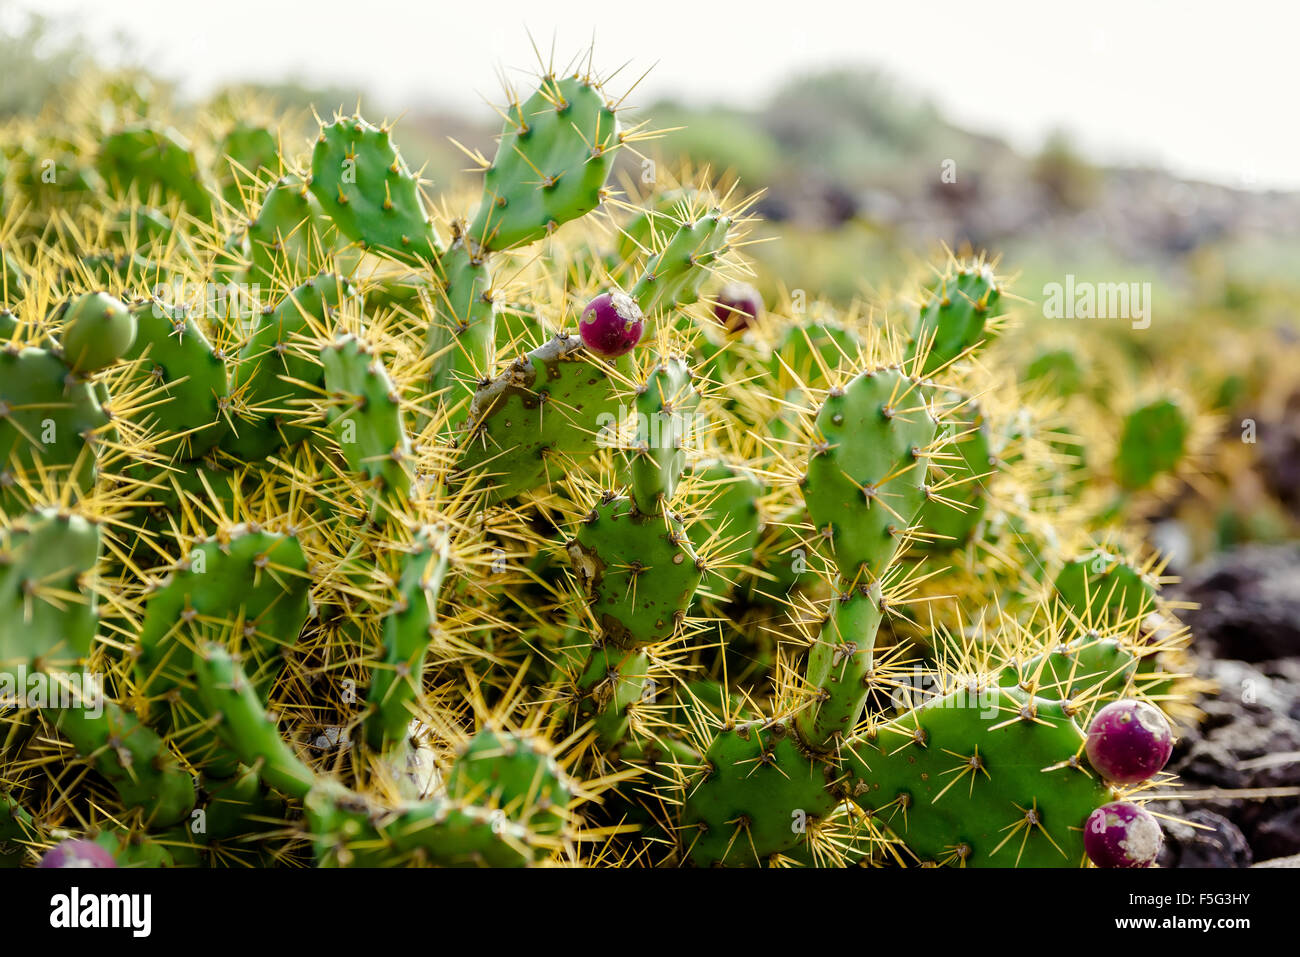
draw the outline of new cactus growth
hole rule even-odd
[[[470,237],[460,236],[438,260],[441,282],[437,292],[434,321],[429,328],[426,351],[438,356],[437,373],[433,382],[435,390],[450,388],[449,404],[455,404],[490,374],[496,359],[496,318],[498,306],[492,290],[492,278],[483,252]]]
[[[909,357],[925,355],[922,373],[929,375],[960,359],[995,333],[1001,291],[991,268],[983,264],[963,267],[941,277],[928,292],[915,327]]]
[[[725,254],[734,219],[715,208],[695,219],[681,222],[664,245],[650,256],[639,278],[629,294],[643,313],[650,314],[670,305],[690,305],[698,300],[702,284],[709,274],[709,268]]]
[[[104,293],[94,293],[81,296],[68,303],[63,314],[64,326],[62,345],[64,359],[75,372],[89,374],[105,368],[124,356],[132,346],[136,333],[136,319],[124,304]]]
[[[258,213],[228,239],[221,256],[228,277],[243,274],[249,285],[259,290],[272,290],[286,285],[285,278],[318,271],[323,268],[325,254],[334,243],[334,230],[305,180],[297,173],[288,173],[271,184],[264,194]]]
[[[370,490],[369,496],[373,511],[383,504],[398,502],[409,494],[412,477],[412,450],[400,398],[381,360],[368,344],[352,336],[344,336],[321,349],[320,356],[330,408],[329,425],[344,459],[351,470],[359,476],[362,485]]]

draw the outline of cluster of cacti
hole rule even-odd
[[[26,685],[0,706],[0,863],[34,862],[62,840],[91,841],[121,864],[912,864],[1082,866],[1089,815],[1154,775],[1118,780],[1088,756],[1084,731],[1100,708],[1121,699],[1187,709],[1191,687],[1176,658],[1185,633],[1159,595],[1159,564],[1116,531],[1129,500],[1085,495],[1055,406],[982,361],[982,347],[1006,324],[1007,289],[984,259],[944,262],[913,308],[764,304],[742,284],[748,203],[706,181],[661,184],[644,198],[608,186],[614,161],[646,133],[620,130],[618,106],[589,72],[546,73],[530,98],[513,98],[480,195],[430,204],[386,127],[336,116],[299,152],[291,131],[231,117],[222,128],[198,122],[194,142],[118,104],[6,131],[0,379],[0,670],[46,688],[93,676],[71,701],[33,703]],[[1184,461],[1192,440],[1172,405],[1158,401],[1133,414],[1113,454],[1117,488],[1140,490]],[[92,863],[103,855],[72,843],[51,858]]]

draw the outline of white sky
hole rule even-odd
[[[525,28],[546,48],[555,34],[561,59],[587,45],[595,28],[597,68],[607,72],[630,58],[621,80],[655,67],[635,98],[642,103],[666,93],[692,100],[754,105],[794,72],[835,65],[875,65],[934,100],[956,123],[1003,135],[1021,147],[1034,148],[1051,128],[1064,127],[1095,158],[1160,163],[1179,173],[1239,186],[1300,188],[1300,5],[1287,0],[1216,2],[1161,0],[1005,0],[998,2],[793,0],[726,3],[679,0],[430,0],[421,3],[390,0],[98,0],[0,0],[0,7],[27,8],[74,23],[110,57],[116,30],[130,34],[137,52],[160,73],[182,80],[186,90],[199,95],[226,81],[293,78],[364,87],[392,111],[430,103],[486,110],[477,97],[497,95],[497,67],[527,69],[536,63]]]

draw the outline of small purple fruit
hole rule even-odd
[[[630,352],[640,340],[643,332],[643,315],[636,302],[624,293],[616,291],[598,295],[585,308],[579,323],[579,330],[583,341],[591,351],[603,357],[614,358]]]
[[[82,839],[68,839],[55,846],[44,854],[39,864],[39,868],[116,868],[116,862],[108,851],[95,842]]]
[[[1097,866],[1103,868],[1146,868],[1154,865],[1163,845],[1163,833],[1156,818],[1142,807],[1128,802],[1114,802],[1095,809],[1087,819],[1084,836],[1085,850],[1090,860]]]
[[[746,283],[734,282],[726,284],[716,297],[714,308],[714,318],[730,333],[739,333],[761,318],[763,311],[763,303],[760,295],[754,287]]]
[[[1109,782],[1124,785],[1136,784],[1149,779],[1161,770],[1170,758],[1174,736],[1167,720],[1159,709],[1148,703],[1134,700],[1121,700],[1110,704],[1098,711],[1089,726],[1085,751],[1093,767]]]

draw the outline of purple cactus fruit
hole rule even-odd
[[[1096,866],[1104,868],[1146,868],[1154,865],[1163,845],[1163,833],[1157,819],[1144,808],[1128,802],[1114,802],[1098,808],[1087,818],[1084,834],[1085,849],[1089,858]]]
[[[729,333],[739,333],[761,318],[763,311],[763,303],[760,295],[754,287],[746,283],[732,282],[724,286],[715,298],[714,317]]]
[[[586,306],[579,323],[579,330],[583,341],[591,351],[603,357],[614,358],[630,352],[640,340],[643,332],[643,315],[636,302],[624,293],[614,291],[599,295]]]
[[[1164,767],[1172,753],[1173,735],[1169,723],[1161,711],[1151,704],[1134,700],[1121,700],[1107,705],[1096,713],[1088,729],[1086,752],[1093,767],[1109,782],[1124,785],[1137,784],[1152,777]]]
[[[116,862],[108,851],[95,842],[82,839],[68,839],[55,846],[44,854],[39,864],[39,868],[116,868]]]

